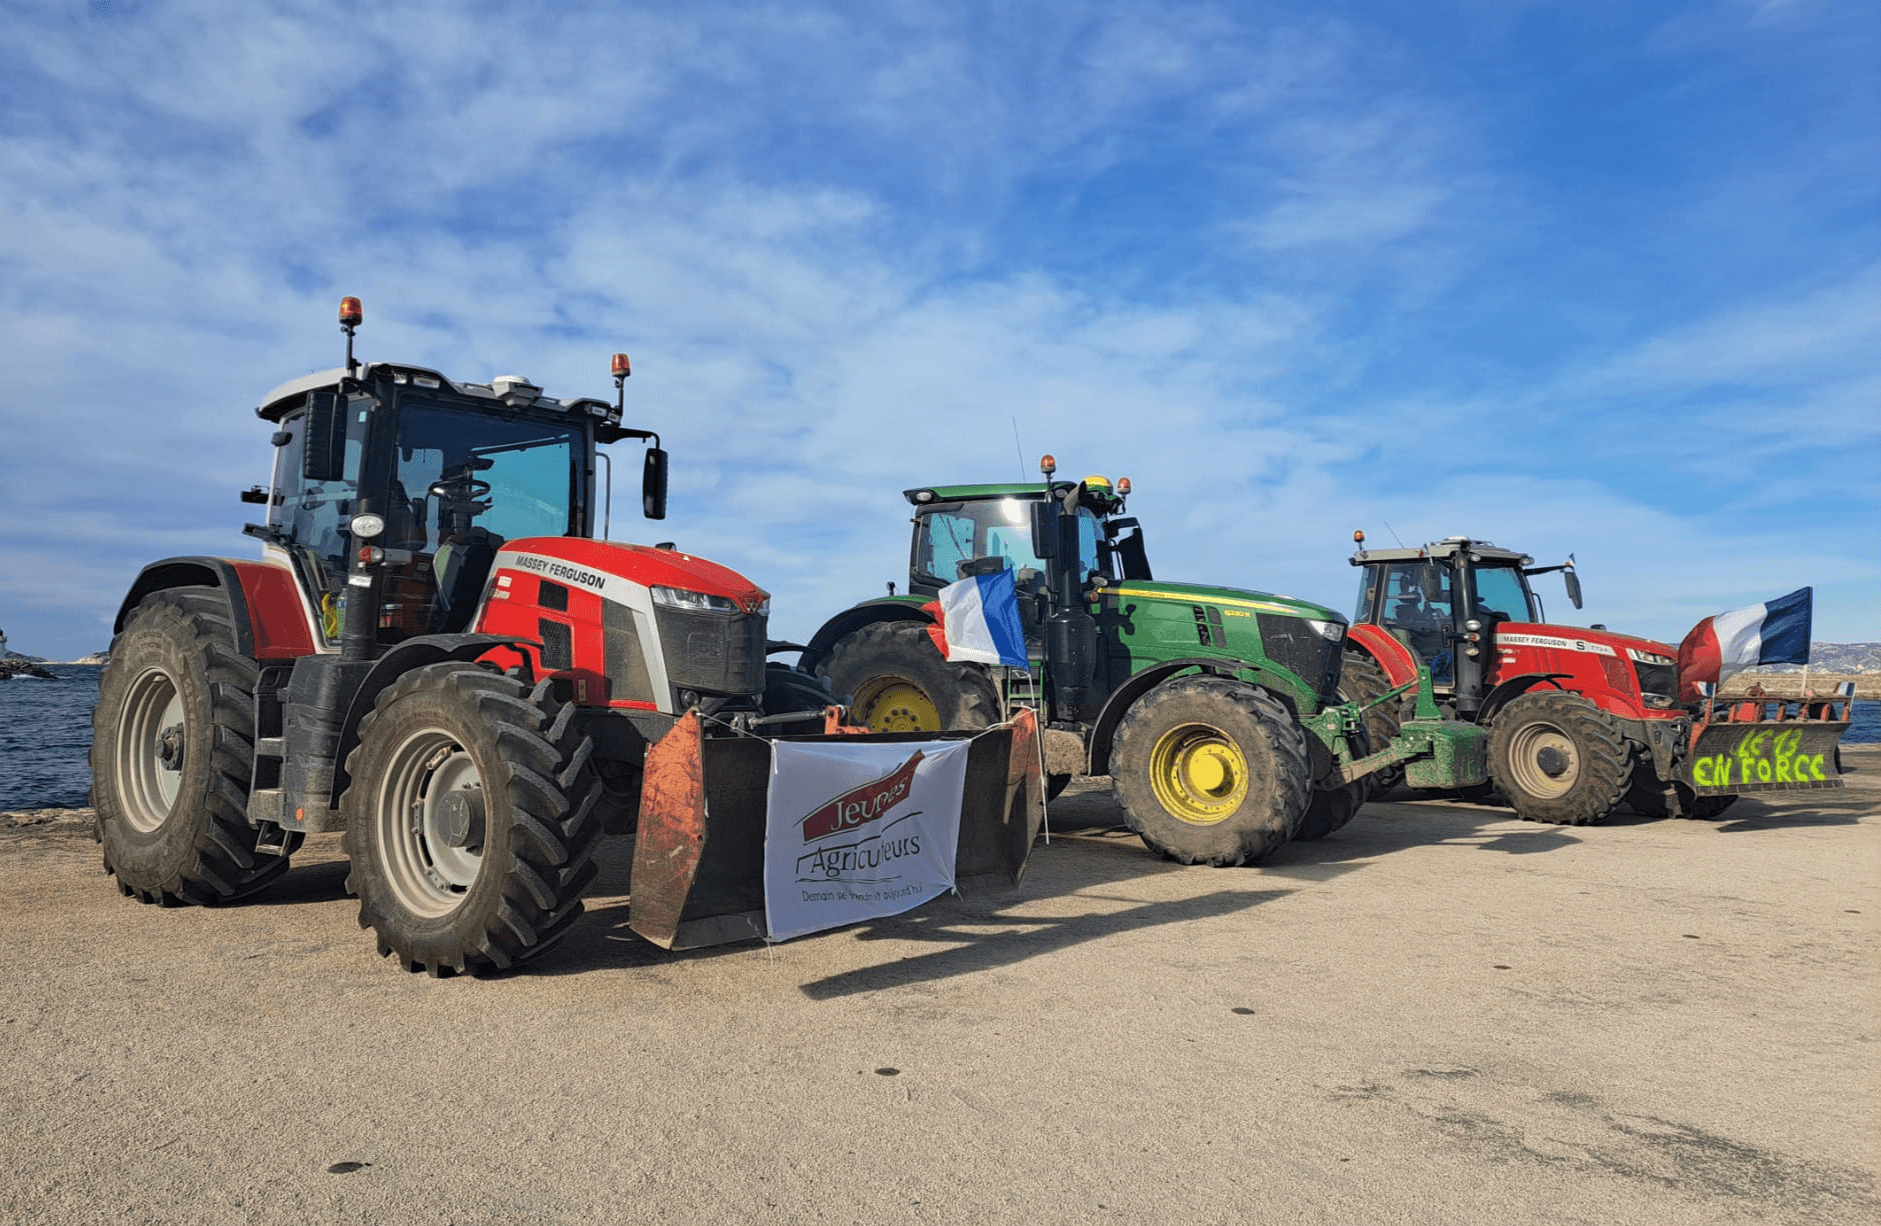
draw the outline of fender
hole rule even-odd
[[[335,757],[330,807],[337,809],[341,797],[351,782],[345,767],[349,756],[359,743],[358,729],[364,718],[374,708],[378,694],[404,674],[427,665],[449,660],[477,660],[497,648],[540,647],[539,641],[510,636],[462,633],[414,637],[397,644],[376,660],[352,696],[341,730]]]
[[[900,595],[870,599],[842,612],[833,617],[820,628],[800,657],[800,667],[814,673],[838,641],[868,625],[889,621],[912,621],[931,625],[932,619],[921,608],[931,600],[917,595]]]
[[[1511,678],[1498,684],[1485,698],[1482,706],[1476,716],[1476,722],[1487,726],[1501,707],[1514,698],[1533,689],[1545,687],[1568,692],[1574,692],[1561,682],[1569,678],[1569,674],[1553,673],[1549,674],[1531,674]]]
[[[1297,721],[1298,715],[1296,699],[1288,686],[1268,683],[1265,671],[1250,662],[1232,657],[1200,657],[1171,661],[1132,676],[1109,696],[1094,723],[1087,741],[1088,774],[1108,775],[1112,739],[1117,725],[1138,698],[1175,674],[1191,668],[1199,668],[1208,673],[1231,676],[1250,672],[1255,674],[1254,684],[1281,702]]]
[[[1348,650],[1356,649],[1368,656],[1384,671],[1391,685],[1396,686],[1415,679],[1417,675],[1417,665],[1409,649],[1380,627],[1369,623],[1360,623],[1350,626],[1345,644]]]
[[[227,603],[238,652],[253,659],[289,660],[315,652],[293,577],[282,569],[254,561],[198,556],[164,559],[143,568],[121,604],[113,623],[114,634],[121,632],[131,612],[151,593],[180,587],[197,586],[217,589]]]

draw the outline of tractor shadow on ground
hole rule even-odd
[[[1120,838],[1100,829],[1079,835],[1054,833],[1052,845],[1037,845],[1019,887],[941,897],[909,912],[849,926],[819,935],[863,941],[893,940],[945,944],[950,947],[805,985],[803,991],[818,1000],[899,984],[943,979],[997,968],[1118,933],[1240,912],[1292,892],[1295,887],[1275,884],[1261,875],[1261,866],[1233,869],[1183,866],[1155,857],[1132,835]],[[601,870],[589,892],[586,914],[552,956],[529,968],[533,974],[564,975],[611,969],[666,966],[727,956],[748,956],[759,943],[756,939],[685,951],[663,951],[629,928],[630,844],[609,842],[596,858]],[[1153,874],[1188,873],[1229,887],[1186,898],[1143,901],[1104,914],[1081,907],[1066,915],[1040,915],[1040,904],[1063,897],[1107,898],[1106,891]]]

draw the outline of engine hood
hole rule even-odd
[[[1342,626],[1349,620],[1344,615],[1326,607],[1292,597],[1251,590],[1205,585],[1149,581],[1127,580],[1104,590],[1106,595],[1127,601],[1133,598],[1182,602],[1188,604],[1213,604],[1310,620],[1335,622]]]

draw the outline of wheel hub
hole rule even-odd
[[[1571,763],[1567,755],[1553,745],[1547,745],[1538,750],[1536,754],[1536,765],[1548,776],[1558,778],[1568,769]]]
[[[1211,825],[1229,818],[1240,806],[1248,791],[1248,766],[1242,751],[1219,730],[1211,726],[1190,724],[1173,729],[1158,740],[1151,757],[1151,786],[1158,800],[1170,814],[1193,825]]]
[[[439,839],[445,846],[463,849],[481,849],[484,839],[484,808],[481,790],[459,789],[448,792],[439,800],[435,819]]]
[[[871,693],[859,697],[857,703],[861,719],[874,732],[940,731],[943,727],[937,706],[919,686],[900,678],[891,678]]]
[[[163,729],[158,739],[158,762],[163,769],[169,771],[180,771],[184,765],[186,744],[185,737],[185,725],[178,723]]]

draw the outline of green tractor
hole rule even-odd
[[[1153,581],[1139,521],[1122,515],[1130,483],[1091,476],[1080,482],[1054,481],[1055,460],[1045,456],[1043,483],[925,487],[903,492],[914,510],[908,591],[862,602],[830,619],[803,650],[803,664],[850,698],[853,718],[880,732],[969,729],[996,724],[1021,707],[1037,710],[1045,730],[1041,743],[1050,796],[1076,775],[1110,776],[1130,826],[1150,848],[1178,861],[1223,866],[1255,863],[1289,840],[1323,837],[1349,821],[1381,773],[1399,767],[1429,787],[1467,787],[1485,780],[1486,742],[1480,729],[1440,719],[1424,677],[1412,719],[1398,725],[1395,706],[1416,680],[1354,704],[1340,689],[1347,620],[1335,611],[1297,599],[1235,588]],[[950,583],[1011,570],[1029,668],[952,661],[944,655],[937,598]]]

